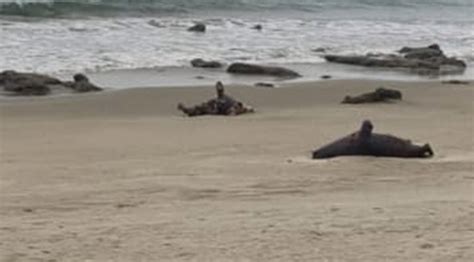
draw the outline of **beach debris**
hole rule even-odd
[[[220,115],[233,116],[248,113],[254,113],[254,109],[251,107],[225,94],[225,92],[223,84],[220,81],[216,83],[216,90],[217,96],[201,104],[190,107],[186,107],[184,104],[180,103],[178,104],[177,108],[189,117],[205,115]]]
[[[257,87],[273,88],[276,86],[272,83],[262,82],[258,82],[253,85]]]
[[[463,72],[467,66],[465,62],[454,57],[447,57],[437,44],[434,44],[427,47],[404,47],[395,54],[371,53],[364,55],[325,55],[324,58],[329,62],[339,63],[371,67],[402,68],[406,68],[410,69],[414,72],[421,74],[443,74]]]
[[[194,23],[196,24],[192,26],[187,29],[187,31],[194,32],[199,32],[204,33],[206,30],[206,25],[204,23],[198,22],[199,23]]]
[[[294,78],[301,77],[300,74],[292,70],[281,67],[266,66],[253,64],[241,63],[233,63],[228,67],[227,71],[228,73],[239,74],[262,75],[268,75],[285,78]]]
[[[467,85],[471,82],[468,81],[458,80],[448,80],[440,82],[443,84],[450,84],[463,85]]]
[[[223,66],[223,64],[219,62],[214,60],[208,61],[198,58],[191,60],[191,62],[190,62],[193,67],[208,68],[222,68]]]
[[[370,120],[364,120],[359,130],[347,136],[337,140],[312,152],[312,159],[322,159],[340,156],[353,156],[357,155],[366,156],[392,157],[407,158],[423,158],[432,157],[434,154],[430,144],[425,144],[422,146],[414,145],[411,141],[386,134],[382,134],[372,133],[373,126]]]
[[[381,102],[387,102],[393,100],[402,100],[402,94],[399,90],[389,89],[382,87],[378,87],[374,92],[366,93],[356,96],[352,97],[347,95],[341,103],[348,104],[372,103]]]
[[[66,81],[65,82],[47,75],[32,73],[24,73],[8,70],[0,73],[0,89],[3,89],[6,95],[31,96],[41,96],[50,94],[54,91],[65,91],[84,92],[101,91],[102,89],[90,83],[87,77],[82,74],[78,74],[74,75],[74,82]]]

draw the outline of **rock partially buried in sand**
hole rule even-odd
[[[372,67],[403,68],[407,68],[419,73],[429,73],[433,74],[450,73],[456,73],[463,72],[467,66],[465,62],[456,58],[446,56],[437,44],[434,44],[427,47],[404,47],[397,52],[400,54],[374,54],[350,56],[338,55],[327,55],[323,57],[329,62],[331,62]]]
[[[222,68],[223,66],[223,64],[217,61],[208,61],[199,58],[191,60],[191,64],[193,67],[208,68]]]
[[[372,123],[367,120],[362,123],[361,129],[356,132],[333,142],[312,152],[312,159],[319,159],[330,158],[340,156],[356,156],[354,155],[365,156],[393,157],[406,158],[423,158],[432,157],[434,154],[429,144],[427,144],[420,146],[412,144],[410,140],[403,139],[390,135],[372,133],[373,127]]]
[[[82,74],[78,74],[74,76],[75,82],[63,82],[60,80],[46,75],[31,73],[23,73],[12,71],[5,71],[0,74],[0,85],[6,93],[6,95],[33,96],[39,96],[51,94],[53,91],[61,91],[66,92],[71,90],[75,92],[83,92],[100,91],[102,89],[90,83],[86,76]]]
[[[217,97],[209,100],[199,105],[188,107],[181,103],[178,104],[178,109],[188,116],[190,117],[206,115],[219,115],[234,116],[242,114],[251,113],[255,112],[253,108],[229,96],[224,93],[224,87],[221,82],[217,82],[216,87]]]
[[[230,73],[237,74],[260,75],[267,75],[285,78],[295,78],[302,76],[298,73],[289,69],[284,68],[280,67],[265,66],[252,64],[240,63],[233,63],[228,67],[227,72]]]
[[[186,30],[192,32],[197,32],[204,33],[206,30],[206,25],[202,23],[197,23],[193,26],[192,26]]]
[[[341,103],[352,104],[368,103],[385,102],[392,100],[401,100],[402,98],[402,94],[399,90],[388,89],[381,87],[379,88],[378,88],[373,92],[362,94],[358,96],[352,97],[347,95]]]

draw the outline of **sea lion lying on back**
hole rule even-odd
[[[410,158],[424,158],[433,156],[434,154],[429,144],[427,144],[420,146],[412,144],[410,140],[403,139],[390,135],[372,133],[373,127],[372,123],[367,120],[362,123],[360,130],[356,132],[320,148],[312,152],[312,158],[317,159],[330,158],[340,156],[360,155],[367,156],[393,157]]]
[[[209,100],[199,105],[191,107],[187,107],[181,103],[178,104],[178,109],[190,117],[194,116],[207,115],[237,115],[254,112],[253,108],[244,104],[225,94],[224,87],[220,81],[216,83],[216,89],[217,97]]]

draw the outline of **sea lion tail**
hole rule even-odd
[[[316,150],[312,152],[312,159],[320,159],[321,157],[319,154],[319,150]]]

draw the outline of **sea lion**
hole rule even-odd
[[[382,87],[379,87],[373,92],[362,94],[358,96],[352,97],[347,95],[341,103],[356,104],[365,103],[386,102],[392,100],[401,100],[402,98],[402,93],[398,90],[391,89],[387,89]]]
[[[187,107],[181,103],[178,104],[177,108],[190,117],[194,116],[207,115],[238,115],[246,113],[253,113],[254,109],[251,107],[244,104],[225,94],[224,86],[219,80],[216,84],[216,89],[217,97],[209,100],[199,105],[191,107]]]
[[[347,136],[335,141],[312,152],[312,159],[319,159],[330,158],[340,156],[360,155],[365,156],[395,157],[406,158],[423,158],[432,157],[434,154],[429,143],[422,146],[415,145],[409,140],[403,139],[390,135],[373,133],[373,124],[368,120],[364,120],[360,129],[360,130]]]
[[[74,82],[69,82],[68,81],[67,86],[71,88],[75,91],[80,93],[89,92],[101,91],[103,89],[93,84],[89,81],[88,77],[83,74],[79,73],[73,76]]]

